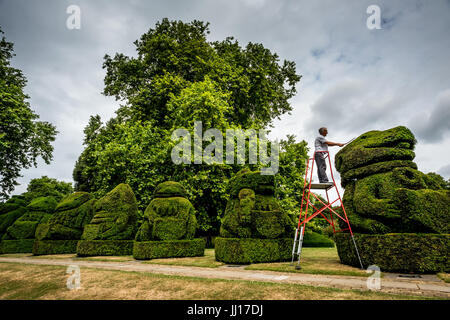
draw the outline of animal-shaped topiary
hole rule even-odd
[[[229,180],[227,191],[230,197],[227,204],[220,228],[220,237],[215,238],[215,259],[226,263],[243,264],[261,262],[286,261],[291,257],[291,250],[293,243],[294,221],[282,210],[275,197],[274,175],[263,175],[258,171],[251,171],[245,167]]]
[[[410,130],[403,126],[399,126],[385,131],[372,131],[364,133],[336,154],[335,165],[341,176],[342,185],[345,189],[343,200],[345,208],[354,232],[373,234],[408,232],[441,233],[450,233],[450,190],[443,190],[438,176],[432,173],[425,174],[417,170],[417,165],[412,161],[415,156],[413,151],[416,141],[414,136]]]
[[[291,237],[294,231],[294,223],[289,217],[281,208],[274,196],[274,175],[262,175],[259,171],[253,172],[248,169],[243,169],[230,179],[228,189],[230,197],[226,207],[220,230],[221,237],[230,238],[252,238],[271,239]]]
[[[19,218],[10,226],[8,227],[4,236],[3,235],[3,240],[13,240],[30,239],[34,239],[36,229],[39,223],[43,223],[49,220],[57,204],[56,200],[52,197],[40,197],[33,200],[28,204],[26,208],[27,212],[25,213]]]
[[[85,227],[81,238],[84,240],[129,240],[134,239],[136,233],[137,227],[138,208],[135,196],[129,185],[125,184],[119,184],[119,185],[95,203],[94,208],[95,212],[91,221]]]
[[[0,240],[4,234],[9,226],[10,226],[19,218],[26,212],[26,207],[28,204],[24,196],[14,195],[9,200],[4,203],[0,203]]]
[[[155,188],[153,198],[144,213],[144,221],[136,235],[136,241],[178,240],[185,239],[193,239],[197,228],[197,221],[195,215],[195,210],[192,204],[187,198],[186,191],[180,183],[172,181],[168,181],[160,184]]]
[[[56,207],[54,213],[48,222],[39,224],[36,230],[36,238],[39,240],[75,240],[80,239],[83,232],[83,227],[90,222],[93,216],[93,212],[95,201],[89,193],[85,192],[76,192],[67,196],[60,201]]]

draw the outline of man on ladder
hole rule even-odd
[[[323,127],[319,129],[320,136],[315,139],[315,149],[314,156],[308,159],[306,165],[305,180],[300,209],[299,222],[295,233],[292,254],[292,265],[297,254],[298,262],[296,269],[300,269],[300,259],[304,234],[307,222],[319,215],[325,219],[332,225],[333,233],[347,231],[350,233],[362,270],[363,266],[359,253],[343,203],[333,175],[328,149],[328,146],[338,146],[342,147],[347,144],[353,141],[353,139],[344,144],[328,141],[324,138],[328,134],[327,128]],[[347,228],[336,230],[334,221],[333,214],[347,224]],[[323,202],[318,196],[310,191],[315,189],[324,190],[326,193],[327,203]],[[317,164],[319,183],[312,183],[312,178],[314,163],[314,159]],[[334,187],[338,198],[333,201],[329,200],[328,190]],[[327,157],[329,163],[332,182],[329,181],[326,172],[326,161]],[[311,196],[324,206],[317,208],[311,200]],[[341,214],[338,213],[333,206],[338,200],[340,204]],[[330,215],[326,216],[328,210]]]
[[[315,140],[315,151],[328,151],[328,146],[336,146],[343,147],[345,144],[328,141],[325,138],[328,132],[326,127],[321,127],[319,130],[320,137],[319,135]],[[325,153],[317,152],[315,154],[315,159],[317,166],[317,170],[318,174],[319,182],[322,183],[332,184],[328,179],[326,172],[326,161],[325,163],[326,158]]]

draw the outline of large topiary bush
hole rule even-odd
[[[134,194],[130,187],[126,184],[120,184],[102,198],[95,202],[94,207],[94,212],[92,220],[84,226],[84,229],[77,247],[77,254],[81,256],[102,255],[115,255],[132,254],[132,243],[137,230],[137,225],[138,211],[136,199]]]
[[[292,247],[292,237],[294,230],[294,224],[290,217],[283,211],[274,196],[275,190],[273,175],[263,175],[258,171],[253,172],[247,169],[243,169],[230,180],[228,187],[230,198],[227,204],[220,229],[220,237],[215,239],[216,260],[228,263],[245,263],[289,260],[291,252],[285,247],[288,242]]]
[[[377,235],[377,247],[381,251],[376,255],[387,259],[376,259],[366,255],[366,263],[372,264],[382,260],[385,270],[402,270],[402,262],[405,271],[430,271],[432,268],[411,267],[407,253],[410,246],[406,240],[402,243],[406,246],[402,248],[396,241],[401,238],[390,234],[414,233],[441,234],[440,238],[447,237],[450,232],[450,190],[444,189],[445,184],[440,183],[440,176],[433,173],[425,174],[417,170],[417,165],[412,161],[415,156],[413,151],[416,141],[411,131],[405,127],[402,126],[383,131],[371,131],[363,134],[336,154],[335,160],[336,168],[340,172],[342,185],[345,189],[343,202],[354,233]],[[352,255],[356,258],[354,250],[348,247],[344,236],[337,236],[336,242],[341,259],[345,264],[349,261],[348,257]],[[419,256],[427,257],[434,255],[436,251],[431,252],[431,247],[421,246],[417,248]],[[435,245],[440,247],[441,254],[448,251],[448,241],[442,241]],[[367,248],[365,241],[372,243],[374,239],[360,235],[359,240],[362,247]],[[393,250],[399,252],[398,257],[394,260],[386,258],[392,255]],[[446,267],[437,263],[435,270],[439,270]],[[343,229],[343,222],[339,221]],[[363,248],[360,255],[364,255]],[[388,266],[391,260],[392,267]]]
[[[52,197],[40,197],[33,200],[26,208],[26,212],[11,225],[7,229],[3,237],[3,253],[24,252],[31,252],[35,236],[35,232],[37,227],[40,223],[44,223],[48,221],[52,215],[57,204],[56,200]]]
[[[36,240],[34,244],[33,252],[35,255],[40,254],[49,254],[72,253],[76,252],[77,243],[81,238],[84,226],[91,221],[94,211],[94,205],[96,201],[89,193],[83,192],[75,192],[61,200],[56,207],[55,212],[48,221],[39,225],[36,230]]]
[[[7,229],[10,226],[19,218],[26,212],[26,207],[28,203],[25,199],[25,197],[21,196],[13,195],[9,200],[4,203],[0,203],[0,240],[1,240]]]
[[[158,185],[155,189],[153,198],[144,213],[144,220],[136,235],[133,256],[138,259],[145,259],[169,257],[196,256],[200,256],[204,254],[205,240],[201,239],[194,239],[197,228],[197,222],[194,208],[190,201],[186,198],[186,192],[182,185],[176,182],[168,181]]]

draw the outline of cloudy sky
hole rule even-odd
[[[135,55],[133,42],[164,17],[187,22],[197,19],[210,22],[209,41],[222,40],[232,35],[243,45],[249,42],[257,42],[279,54],[280,58],[295,61],[298,73],[302,75],[297,94],[291,101],[293,112],[276,121],[270,138],[282,138],[291,133],[312,145],[318,126],[328,126],[330,140],[344,142],[368,130],[381,130],[404,124],[412,130],[419,142],[416,148],[416,161],[420,170],[437,172],[450,179],[450,52],[450,0],[421,1],[337,0],[292,1],[244,0],[181,0],[177,1],[101,0],[90,1],[38,0],[0,0],[0,24],[8,40],[14,43],[16,56],[11,64],[23,71],[29,81],[26,89],[33,109],[45,120],[55,124],[59,132],[54,145],[54,161],[49,165],[39,161],[39,167],[21,171],[23,175],[13,195],[25,191],[29,180],[43,175],[71,182],[74,164],[82,150],[83,129],[91,115],[99,114],[104,121],[113,116],[118,104],[113,98],[102,96],[104,72],[102,65],[104,55],[119,52],[129,55]],[[71,5],[77,5],[81,11],[81,30],[71,30],[66,27],[67,9]],[[367,8],[372,5],[380,7],[381,29],[369,29],[366,22],[373,13],[367,13]]]

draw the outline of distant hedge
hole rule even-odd
[[[9,253],[31,253],[33,249],[33,244],[35,240],[33,239],[20,239],[18,240],[4,240],[0,242],[0,253],[4,254]]]
[[[78,240],[35,240],[33,245],[33,249],[32,251],[34,255],[40,255],[59,254],[76,253],[77,246]]]
[[[111,256],[132,255],[133,249],[133,240],[79,240],[77,246],[77,252],[76,250],[78,256]]]
[[[292,256],[293,238],[269,239],[241,238],[223,238],[217,237],[215,240],[215,257],[217,261],[235,264],[246,264],[264,262],[289,261]]]
[[[200,239],[186,240],[158,241],[145,241],[141,242],[135,241],[133,249],[133,257],[140,260],[147,259],[167,258],[176,257],[188,257],[203,256],[206,243],[205,239],[199,238]]]
[[[425,273],[446,272],[450,271],[450,234],[433,234],[393,233],[391,234],[376,235],[362,234],[354,234],[355,240],[358,247],[362,262],[365,268],[371,265],[377,265],[382,271],[391,272],[406,272]],[[342,263],[358,267],[360,266],[358,261],[350,234],[346,233],[339,233],[335,235],[335,240],[339,256]]]
[[[311,232],[305,231],[302,247],[334,247],[335,245],[333,241],[329,238],[325,236],[315,232]]]

